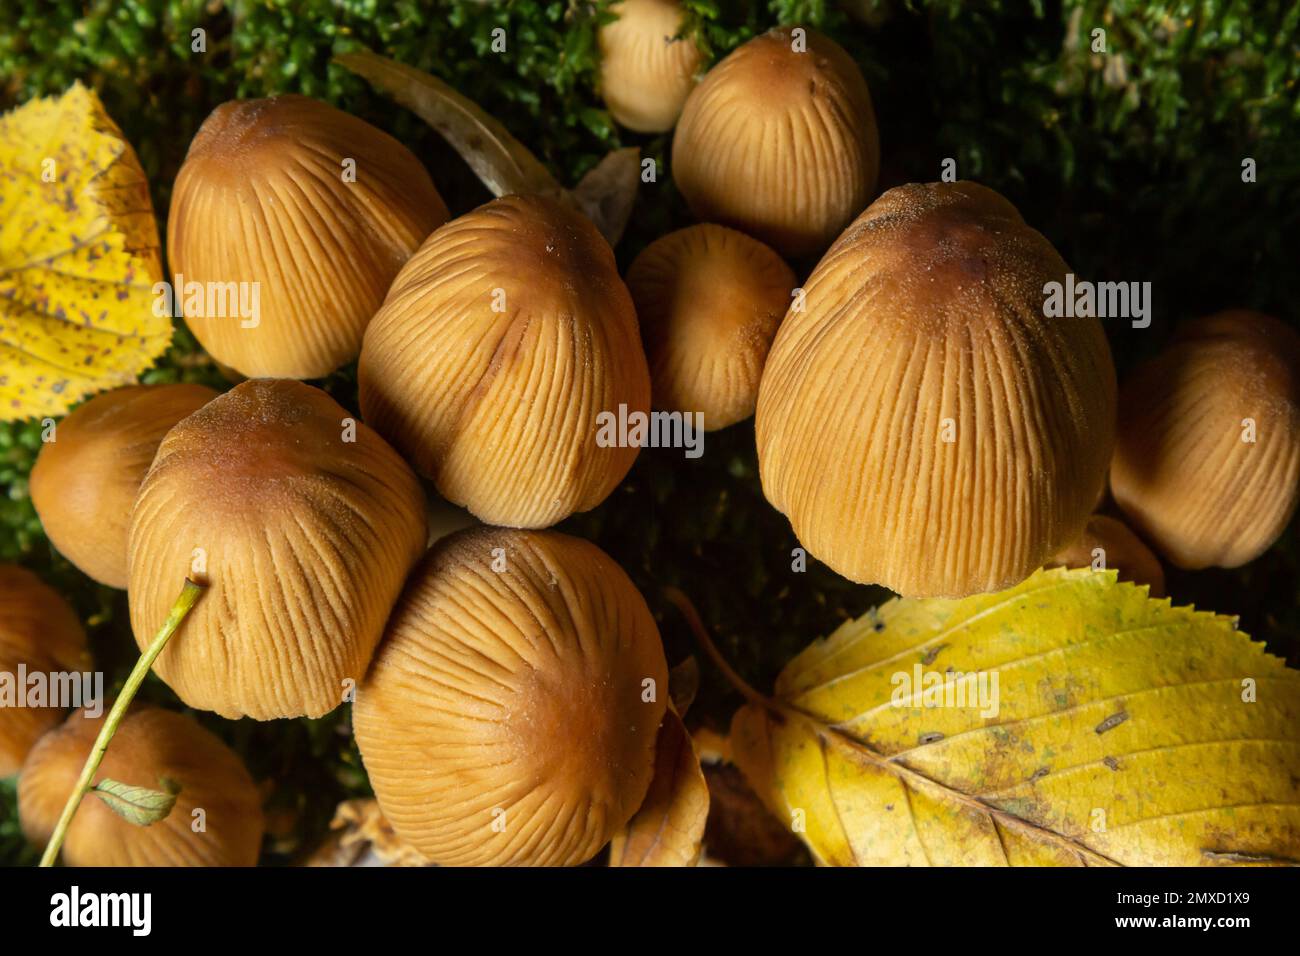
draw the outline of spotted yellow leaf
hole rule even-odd
[[[147,184],[136,155],[93,92],[78,83],[61,96],[33,100],[0,118],[0,421],[59,414],[89,394],[132,382],[168,347],[172,332],[171,318],[155,315],[153,287],[162,277],[158,236]]]
[[[1115,572],[1058,569],[1039,572],[1010,590],[955,600],[896,599],[807,648],[781,673],[773,699],[755,697],[732,720],[735,758],[770,808],[802,838],[820,863],[834,865],[1208,865],[1235,863],[1293,863],[1300,859],[1300,675],[1236,629],[1231,618],[1148,598],[1146,588],[1116,581]]]

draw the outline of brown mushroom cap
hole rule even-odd
[[[127,523],[134,499],[164,435],[175,424],[217,396],[217,392],[197,383],[153,386],[130,386],[101,394],[77,408],[57,425],[53,440],[44,444],[30,475],[30,495],[46,533],[54,546],[82,571],[100,583],[117,588],[127,587]]]
[[[851,57],[835,42],[813,30],[805,30],[806,52],[794,52],[794,27],[778,27],[744,44],[710,70],[688,98],[675,133],[672,156],[674,180],[698,219],[726,223],[761,239],[792,258],[819,252],[864,208],[875,188],[879,165],[879,145],[874,112],[865,79]]]
[[[1165,580],[1163,570],[1156,555],[1122,522],[1107,515],[1095,514],[1090,516],[1081,535],[1054,555],[1048,563],[1048,567],[1089,568],[1097,558],[1101,559],[1100,567],[1117,570],[1119,580],[1148,585],[1150,596],[1158,598],[1165,595]]]
[[[212,112],[195,137],[175,183],[168,225],[168,258],[185,283],[259,283],[259,316],[255,327],[245,327],[239,315],[201,316],[186,310],[186,322],[204,348],[219,362],[247,376],[311,378],[325,375],[358,356],[364,330],[399,269],[428,233],[447,219],[448,211],[422,164],[410,151],[382,131],[323,102],[302,96],[284,95],[263,99],[227,102]],[[345,160],[355,160],[355,181],[345,181]],[[184,303],[184,288],[174,290]]]
[[[1234,309],[1185,324],[1170,347],[1132,373],[1121,393],[1118,435],[1110,477],[1113,496],[1132,524],[1172,563],[1182,568],[1237,567],[1263,554],[1285,530],[1300,498],[1300,334],[1275,317]]]
[[[256,786],[238,756],[219,739],[188,716],[152,707],[133,706],[119,725],[95,778],[161,791],[164,778],[181,787],[168,817],[144,827],[121,818],[93,793],[84,798],[69,827],[62,852],[64,861],[70,866],[254,866],[258,860],[263,830],[261,802]],[[24,834],[37,846],[47,844],[108,713],[92,719],[79,710],[39,741],[24,764],[19,782],[19,813]]]
[[[881,583],[906,596],[958,596],[1008,587],[1025,577],[1080,533],[1105,477],[1113,440],[1116,397],[1115,375],[1105,335],[1096,318],[1045,319],[1043,286],[1063,280],[1068,268],[1045,238],[1025,224],[1013,206],[990,188],[964,183],[902,186],[884,193],[836,242],[805,283],[805,310],[788,313],[771,348],[761,384],[755,425],[761,476],[767,499],[790,518],[798,538],[811,553],[851,580]]]
[[[355,735],[381,808],[399,836],[438,863],[453,865],[573,865],[591,858],[634,813],[650,784],[656,733],[666,707],[667,669],[657,629],[645,602],[621,568],[595,545],[563,534],[478,527],[441,540],[412,575],[354,706]],[[653,680],[653,700],[648,700],[646,680]]]
[[[489,203],[437,230],[407,263],[367,331],[359,367],[360,404],[367,420],[450,500],[489,524],[543,528],[600,503],[626,475],[639,449],[598,445],[598,414],[649,410],[649,379],[631,298],[616,270],[612,250],[589,220],[554,201],[537,197],[509,196]]]
[[[684,21],[684,14],[677,0],[621,0],[609,9],[619,18],[598,28],[600,55],[600,92],[610,113],[619,124],[636,132],[655,133],[671,129],[695,83],[695,75],[702,59],[700,51],[691,38],[678,38]]]
[[[254,379],[237,386],[176,425],[163,441],[132,512],[129,542],[129,591],[132,628],[142,650],[152,640],[198,556],[209,586],[153,668],[188,705],[232,717],[318,717],[342,703],[349,680],[359,684],[408,570],[423,551],[426,533],[425,502],[418,481],[398,455],[378,436],[320,390],[294,381]]]
[[[26,707],[25,688],[18,684],[19,667],[24,664],[28,673],[83,672],[90,664],[86,635],[76,614],[60,595],[41,581],[35,574],[17,565],[0,564],[0,673],[6,674],[15,692],[24,694],[23,706],[0,706],[0,779],[17,773],[30,749],[45,732],[62,719],[63,707]]]
[[[703,224],[675,231],[652,242],[634,261],[626,278],[637,310],[651,374],[651,394],[653,407],[670,411],[703,412],[705,429],[720,429],[750,416],[754,412],[763,365],[780,321],[789,305],[796,277],[775,251],[746,235],[719,225]]]

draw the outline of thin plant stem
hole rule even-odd
[[[40,867],[50,867],[56,861],[71,822],[83,798],[90,788],[95,773],[99,767],[110,743],[130,704],[151,667],[203,592],[205,587],[187,578],[180,594],[172,606],[165,621],[149,645],[137,661],[115,701],[98,735],[74,789],[70,795],[40,862]]]

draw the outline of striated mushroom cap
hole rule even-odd
[[[638,808],[652,778],[654,741],[667,701],[667,669],[657,629],[644,600],[621,568],[594,544],[559,533],[479,528],[441,540],[413,573],[354,706],[355,736],[382,810],[400,837],[436,862],[447,865],[574,865],[593,857]]]
[[[1044,285],[1063,280],[1068,268],[1050,244],[992,189],[965,183],[902,186],[885,193],[839,238],[805,283],[805,310],[788,312],[769,354],[760,389],[755,427],[762,483],[769,501],[789,517],[800,541],[812,554],[852,581],[880,583],[908,597],[955,597],[1008,587],[1024,578],[1080,533],[1102,486],[1113,442],[1116,396],[1115,374],[1102,325],[1092,318],[1044,318]]]
[[[117,588],[127,587],[127,538],[129,514],[140,485],[167,430],[217,396],[218,392],[196,383],[153,386],[130,386],[101,394],[77,408],[57,425],[53,440],[44,444],[30,475],[30,494],[45,531],[54,546],[82,571],[100,583]]]
[[[68,829],[62,858],[69,866],[255,866],[264,830],[260,794],[240,759],[223,742],[188,716],[156,708],[135,705],[122,720],[94,778],[95,783],[105,780],[162,791],[164,778],[180,786],[175,803],[166,818],[143,827],[120,817],[93,793],[85,796]],[[105,719],[106,713],[94,719],[78,711],[39,741],[24,764],[19,782],[19,811],[23,832],[34,845],[47,844]]]
[[[879,165],[879,142],[872,102],[860,70],[840,45],[813,30],[804,31],[804,52],[794,51],[799,41],[792,27],[779,27],[748,41],[710,70],[688,98],[674,136],[672,159],[674,180],[697,218],[731,225],[763,240],[788,257],[820,253],[865,206],[875,189]]]
[[[671,129],[695,83],[695,75],[702,58],[699,48],[690,38],[677,38],[684,21],[683,12],[677,0],[622,0],[609,9],[619,19],[598,28],[598,41],[600,52],[600,92],[610,113],[619,124],[636,132],[657,133]]]
[[[131,514],[129,549],[130,622],[142,650],[165,619],[186,575],[206,577],[209,587],[153,667],[189,706],[235,718],[320,717],[341,703],[346,691],[360,682],[406,574],[422,552],[426,536],[425,501],[417,480],[398,454],[321,390],[294,381],[255,379],[239,385],[178,424],[164,439]]]
[[[19,682],[20,665],[25,666],[27,673],[82,672],[90,666],[86,635],[76,614],[63,598],[33,573],[17,565],[0,564],[0,674],[15,695],[23,695],[0,706],[0,779],[17,773],[30,749],[43,734],[62,719],[64,708],[27,706],[26,688]]]
[[[1118,435],[1110,476],[1112,495],[1131,523],[1171,562],[1181,568],[1236,567],[1253,560],[1269,548],[1286,529],[1300,497],[1300,334],[1280,320],[1257,312],[1231,310],[1186,323],[1168,349],[1134,371],[1121,392]]]
[[[442,496],[492,525],[543,528],[602,502],[630,469],[638,449],[597,444],[599,414],[649,410],[649,379],[631,298],[617,273],[612,251],[591,222],[555,201],[538,197],[510,196],[487,204],[435,231],[401,272],[366,334],[359,369],[360,404],[365,417],[422,473],[433,480]]]
[[[777,328],[789,304],[795,281],[794,273],[773,250],[748,236],[722,226],[702,224],[672,232],[651,243],[632,263],[627,279],[640,322],[651,375],[653,407],[670,411],[702,412],[705,430],[719,429],[749,417],[754,412],[763,365]]]
[[[199,314],[186,305],[184,319],[201,344],[218,362],[246,376],[313,378],[328,374],[358,356],[365,327],[381,303],[394,275],[429,233],[448,218],[447,209],[420,161],[395,139],[358,118],[315,99],[284,94],[266,99],[232,101],[215,108],[195,137],[175,183],[168,224],[168,255],[172,269],[186,283],[204,283],[205,312],[209,291],[222,293],[230,303],[238,302],[238,283],[257,283],[257,315],[246,319],[229,304],[224,315]],[[221,298],[213,294],[212,311],[222,311]],[[183,287],[174,292],[183,304],[189,296]]]
[[[1094,514],[1088,518],[1082,534],[1066,547],[1057,552],[1047,564],[1052,567],[1084,568],[1091,567],[1100,559],[1098,567],[1117,570],[1119,580],[1148,585],[1150,597],[1159,598],[1165,596],[1165,580],[1163,570],[1156,555],[1120,520],[1106,515]]]

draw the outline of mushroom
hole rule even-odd
[[[1080,534],[1104,481],[1113,441],[1116,400],[1115,374],[1105,334],[1095,318],[1048,319],[1044,314],[1044,284],[1063,281],[1068,268],[1047,240],[1025,223],[1010,202],[984,186],[964,182],[906,185],[885,192],[841,235],[804,284],[804,310],[792,308],[777,333],[760,386],[755,428],[762,484],[769,501],[788,516],[807,550],[850,580],[880,583],[908,597],[954,597],[1005,588],[1021,580]]]
[[[1165,593],[1164,573],[1157,557],[1124,523],[1107,515],[1095,514],[1089,517],[1081,535],[1051,558],[1048,567],[1093,567],[1096,561],[1098,569],[1116,569],[1119,580],[1148,585],[1150,597],[1163,597]]]
[[[256,787],[239,757],[214,735],[188,716],[153,707],[135,706],[123,718],[94,779],[160,791],[173,785],[178,788],[171,811],[161,820],[142,827],[121,817],[91,791],[83,800],[69,827],[63,849],[65,863],[72,866],[252,866],[257,863],[263,832],[261,800]],[[23,767],[18,786],[19,815],[23,831],[32,844],[43,845],[49,841],[107,715],[92,718],[79,710],[36,744]]]
[[[335,708],[361,679],[407,572],[423,551],[426,536],[425,501],[416,477],[389,445],[320,390],[294,381],[253,379],[234,388],[179,423],[167,434],[143,483],[131,516],[129,536],[130,621],[141,650],[148,645],[167,613],[186,574],[202,576],[210,587],[153,667],[187,705],[234,718],[318,717]]]
[[[599,28],[597,37],[600,51],[600,92],[610,113],[619,124],[636,132],[659,133],[671,129],[695,83],[695,75],[702,58],[699,48],[692,39],[679,37],[684,21],[684,14],[677,0],[622,0],[609,9],[618,19]]]
[[[287,95],[226,103],[214,110],[196,134],[175,183],[169,215],[168,256],[178,278],[174,295],[184,304],[186,323],[212,358],[246,376],[310,378],[326,375],[358,356],[365,326],[379,306],[395,274],[421,241],[449,216],[446,207],[421,162],[393,138],[356,117],[309,97]]]
[[[0,687],[0,779],[17,773],[29,751],[43,733],[60,721],[65,708],[57,706],[29,706],[27,681],[19,679],[21,673],[46,675],[48,689],[50,673],[80,672],[87,667],[90,659],[85,632],[76,614],[60,595],[25,568],[10,564],[0,564],[0,680],[9,686],[7,694]],[[57,703],[47,697],[45,704]],[[15,699],[5,700],[10,692]]]
[[[481,528],[465,530],[439,542],[412,574],[353,708],[357,742],[381,809],[399,836],[433,861],[445,865],[575,865],[590,859],[636,811],[652,778],[655,739],[667,702],[667,668],[656,625],[641,595],[619,566],[595,545],[562,533]]]
[[[1300,499],[1300,334],[1280,320],[1257,312],[1233,309],[1185,324],[1170,347],[1134,371],[1121,392],[1118,437],[1110,475],[1112,495],[1131,523],[1173,564],[1181,568],[1238,567],[1256,558],[1271,546],[1287,527]]]
[[[835,42],[813,30],[780,26],[744,44],[710,70],[688,98],[675,133],[672,154],[674,181],[698,219],[724,223],[756,236],[789,257],[820,253],[867,203],[875,188],[879,164],[879,146],[874,112],[865,79],[849,55]]]
[[[489,524],[541,528],[598,505],[626,475],[639,449],[598,442],[600,413],[648,412],[649,378],[632,300],[617,272],[612,251],[589,220],[549,198],[510,196],[489,203],[437,229],[404,267],[365,335],[358,375],[361,408],[367,420],[452,502]]]
[[[749,417],[754,411],[763,364],[796,282],[793,272],[772,249],[746,235],[718,225],[706,224],[684,228],[653,241],[634,261],[626,277],[640,322],[650,370],[653,407],[669,411],[702,412],[705,429],[720,429]]]
[[[106,392],[78,407],[58,424],[51,440],[43,445],[30,475],[30,496],[48,538],[63,555],[92,579],[113,588],[127,587],[127,522],[134,499],[164,435],[175,424],[217,396],[217,392],[195,383],[153,386],[131,386]]]

